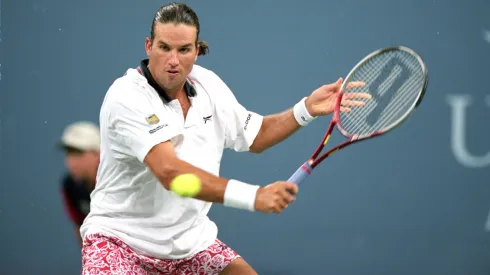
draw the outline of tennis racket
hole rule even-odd
[[[421,57],[414,50],[401,46],[378,49],[366,56],[352,69],[343,82],[335,104],[333,116],[327,131],[317,148],[308,160],[300,166],[288,181],[298,184],[304,181],[321,162],[339,150],[349,145],[384,134],[402,124],[419,105],[422,100],[428,85],[428,74],[427,69]],[[351,107],[351,112],[340,112],[343,94],[352,93],[368,93],[372,96],[363,107]],[[346,140],[320,155],[328,141],[335,127],[344,136]],[[364,82],[363,87],[356,84],[360,82]]]

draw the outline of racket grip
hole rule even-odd
[[[305,178],[311,174],[312,170],[311,166],[307,163],[309,162],[306,162],[300,166],[296,171],[288,180],[288,182],[291,182],[299,185],[300,183],[304,181]]]

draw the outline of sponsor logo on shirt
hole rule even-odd
[[[168,126],[168,124],[164,124],[160,125],[157,127],[148,131],[150,132],[148,133],[152,134],[163,128]]]
[[[159,118],[154,114],[146,118],[146,121],[151,125],[152,125],[156,124],[160,122]]]
[[[203,117],[204,124],[205,122],[205,125],[207,121],[211,121],[211,119],[212,115],[209,116],[205,117]]]
[[[248,126],[249,120],[250,122],[251,114],[249,113],[245,122],[244,130],[246,131]]]

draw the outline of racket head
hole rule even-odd
[[[408,118],[419,105],[424,97],[428,84],[428,70],[422,58],[413,50],[404,46],[396,46],[375,50],[360,61],[356,65],[349,73],[343,82],[341,88],[334,112],[337,129],[345,136],[352,140],[363,139],[383,134],[395,128]],[[353,93],[368,93],[373,97],[366,101],[363,107],[351,107],[351,112],[340,112],[342,100],[350,100]],[[359,82],[365,82],[364,86],[350,88],[351,85],[355,86]]]

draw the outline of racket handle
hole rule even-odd
[[[307,163],[309,162],[306,162],[300,166],[296,171],[288,180],[288,182],[291,182],[299,185],[305,178],[311,174],[312,170],[311,166]]]

